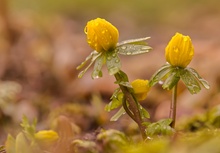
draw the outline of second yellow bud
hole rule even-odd
[[[138,101],[142,101],[142,100],[146,99],[147,95],[147,93],[148,93],[150,89],[149,82],[148,80],[147,80],[138,79],[134,80],[131,84],[133,88],[134,92],[135,95]]]

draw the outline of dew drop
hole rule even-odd
[[[190,56],[193,56],[194,52],[192,50],[190,53]]]
[[[157,82],[161,85],[165,82],[162,81]]]
[[[94,78],[92,79],[97,79],[101,77],[97,75],[96,75],[92,77]]]
[[[127,52],[126,55],[131,55],[133,53],[131,52]]]
[[[94,72],[93,70],[92,77],[93,79],[97,79],[101,77],[102,77],[102,72],[97,70],[95,70]]]
[[[185,38],[183,39],[185,42],[189,40],[188,39],[187,37],[183,37]]]
[[[174,52],[178,53],[180,51],[178,50],[180,49],[176,48],[175,47]]]

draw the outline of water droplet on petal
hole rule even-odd
[[[185,36],[183,40],[185,41],[188,41],[188,38],[186,37]]]
[[[176,48],[175,47],[174,52],[178,53],[180,51],[178,50],[180,49]]]
[[[126,55],[131,55],[133,53],[131,52],[127,52]]]
[[[111,60],[111,57],[109,56],[108,55],[107,60]]]
[[[194,52],[192,50],[190,53],[190,56],[193,56]]]

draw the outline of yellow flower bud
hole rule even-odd
[[[84,30],[87,35],[87,41],[91,48],[92,48],[98,52],[108,51],[113,49],[116,47],[118,40],[119,34],[117,28],[107,21],[103,19],[99,18],[98,18],[88,22]]]
[[[57,133],[58,132],[56,132],[52,130],[43,130],[41,131],[40,131],[36,133],[35,134],[35,138],[37,142],[38,142],[40,146],[47,147],[51,146],[52,145],[57,141],[59,137]]]
[[[191,40],[189,36],[185,36],[179,33],[176,33],[172,38],[168,44],[166,48],[165,55],[167,63],[168,61],[172,66],[176,66],[184,68],[190,63],[193,57],[194,53],[194,48],[192,44]]]
[[[147,94],[149,91],[150,90],[149,81],[147,80],[135,79],[137,80],[134,80],[131,84],[133,88],[134,92],[135,95],[139,102],[140,101],[146,99],[147,95]]]

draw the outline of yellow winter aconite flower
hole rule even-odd
[[[149,91],[150,90],[149,81],[147,80],[135,79],[137,80],[134,80],[131,84],[133,88],[136,98],[140,101],[146,99],[147,95],[147,94]]]
[[[57,141],[59,137],[57,133],[58,132],[56,132],[52,130],[44,130],[40,131],[36,133],[35,134],[35,138],[37,142],[41,145],[45,146],[49,146],[53,144]]]
[[[117,28],[107,21],[104,19],[98,18],[88,22],[84,30],[87,35],[87,41],[91,48],[92,48],[98,52],[108,51],[113,49],[115,48],[118,41],[119,33],[117,29]]]
[[[166,48],[165,55],[167,63],[168,61],[172,66],[176,66],[184,68],[190,63],[193,57],[194,53],[194,48],[192,44],[191,40],[189,36],[185,36],[179,33],[176,33],[172,38],[168,44]]]

